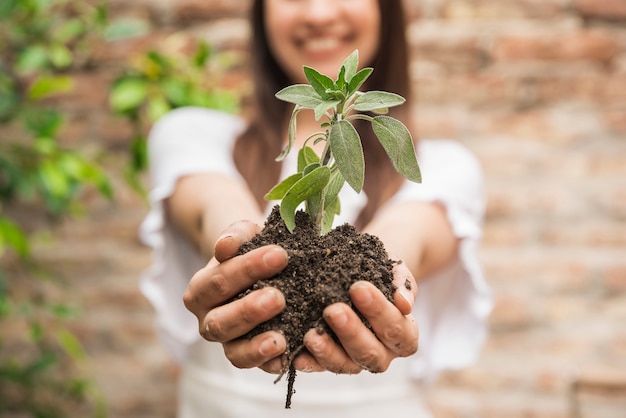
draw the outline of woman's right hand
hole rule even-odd
[[[270,373],[279,373],[282,368],[281,355],[286,351],[286,341],[283,335],[275,331],[269,331],[258,335],[249,340],[239,338],[259,324],[268,320],[282,311],[286,305],[283,294],[275,288],[268,287],[252,292],[240,299],[227,303],[232,298],[259,280],[271,277],[286,267],[288,262],[287,252],[279,246],[272,245],[259,248],[242,255],[236,256],[240,246],[260,231],[260,227],[252,222],[241,221],[233,224],[225,230],[215,244],[215,255],[206,266],[193,276],[183,297],[185,305],[198,319],[200,333],[205,340],[222,343],[226,356],[233,365],[240,368],[249,368],[258,367]]]

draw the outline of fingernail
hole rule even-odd
[[[263,341],[259,347],[259,351],[262,356],[267,357],[271,356],[273,357],[279,354],[278,345],[275,339],[267,339]]]
[[[278,292],[273,289],[266,289],[261,291],[262,292],[257,301],[258,306],[260,306],[263,310],[268,311],[274,311],[278,303]]]
[[[357,304],[363,307],[367,305],[372,302],[373,298],[371,291],[368,285],[362,282],[355,282],[351,287],[352,293],[351,291],[351,296]]]
[[[331,306],[326,309],[325,316],[332,324],[332,326],[336,327],[341,328],[345,326],[348,320],[348,318],[341,306],[335,307]]]
[[[398,294],[406,301],[409,306],[413,306],[414,301],[414,297],[412,292],[404,286],[400,286],[398,289]]]
[[[225,239],[232,238],[233,238],[233,235],[230,233],[224,233],[218,237],[216,241],[217,242],[218,242]]]
[[[307,342],[306,346],[309,351],[314,355],[318,355],[321,351],[320,352],[320,347],[322,343],[322,338],[319,334],[315,333],[315,335],[312,335],[307,338]]]
[[[263,261],[268,268],[273,269],[277,269],[283,267],[287,264],[288,258],[286,252],[281,248],[273,248],[265,253],[263,256]]]

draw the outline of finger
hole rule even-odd
[[[391,303],[386,298],[372,283],[361,281],[352,285],[349,292],[352,301],[355,307],[367,319],[379,340],[392,352],[397,356],[405,357],[414,354],[418,348],[418,327],[412,315],[404,315]]]
[[[400,261],[394,266],[393,270],[394,276],[393,281],[397,288],[396,292],[394,294],[394,303],[403,315],[407,315],[411,314],[418,292],[418,287],[414,277],[407,266]]]
[[[306,351],[304,351],[296,356],[294,360],[293,359],[293,364],[296,370],[307,373],[316,372],[320,372],[327,371],[327,369],[320,365],[317,361],[313,355]]]
[[[214,248],[214,255],[217,260],[221,262],[225,261],[235,256],[242,244],[248,241],[261,230],[260,226],[250,221],[238,221],[228,226],[217,239]]]
[[[362,367],[353,360],[340,345],[336,344],[328,333],[319,333],[316,329],[311,329],[305,334],[304,343],[311,356],[309,359],[303,355],[297,358],[298,363],[296,368],[309,369],[313,371],[327,370],[335,373],[344,374],[356,374],[361,372]]]
[[[240,337],[261,323],[270,319],[282,311],[285,306],[285,299],[282,293],[275,288],[267,287],[253,292],[241,298],[208,311],[203,319],[199,323],[201,335],[208,341],[226,342]]]
[[[278,246],[271,246],[261,247],[250,252],[218,264],[210,261],[207,266],[196,273],[192,278],[183,296],[184,305],[201,320],[208,310],[223,303],[249,287],[259,279],[268,278],[282,270],[287,265],[288,256],[285,250]]]
[[[343,303],[337,303],[327,307],[324,311],[324,319],[333,330],[337,336],[342,346],[349,357],[357,364],[361,367],[375,373],[382,372],[386,370],[394,356],[363,323],[363,322],[349,306]],[[385,297],[380,293],[383,298]]]
[[[274,359],[280,356],[286,349],[286,341],[283,335],[275,331],[269,331],[258,335],[250,339],[239,339],[223,344],[224,351],[225,355],[235,367],[242,368],[251,368],[266,365]],[[281,371],[279,367],[277,372]]]

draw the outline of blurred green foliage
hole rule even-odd
[[[227,52],[216,52],[207,42],[195,40],[191,45],[186,45],[190,40],[182,35],[172,35],[159,51],[152,49],[132,58],[128,65],[115,80],[112,86],[109,98],[110,107],[116,113],[129,121],[133,127],[133,138],[131,144],[131,160],[127,179],[138,191],[142,190],[136,175],[147,168],[146,135],[153,123],[166,113],[173,109],[186,106],[197,106],[210,108],[232,113],[239,109],[239,93],[234,89],[225,89],[220,85],[225,72],[238,61],[235,57]]]
[[[69,117],[62,105],[65,95],[75,89],[73,75],[78,71],[89,71],[92,65],[90,52],[94,44],[123,40],[138,35],[146,35],[150,28],[143,22],[128,20],[110,21],[105,0],[0,0],[0,330],[0,417],[27,416],[40,418],[73,417],[106,417],[107,405],[89,374],[89,360],[77,336],[70,331],[69,323],[80,314],[68,298],[64,281],[43,268],[31,254],[34,239],[39,233],[37,219],[16,216],[24,205],[37,208],[35,215],[46,221],[84,213],[80,193],[86,188],[96,189],[105,199],[113,199],[113,190],[106,171],[97,163],[98,158],[83,149],[71,148],[63,144],[63,128]],[[190,41],[190,37],[174,35],[157,50],[143,51],[119,64],[120,69],[110,89],[109,111],[132,124],[133,134],[129,140],[127,181],[139,192],[144,193],[139,174],[147,168],[146,135],[154,121],[173,108],[185,106],[202,106],[233,112],[238,109],[238,91],[220,88],[224,72],[237,61],[232,54],[214,51],[205,41]]]
[[[40,418],[106,416],[106,406],[94,383],[88,377],[86,357],[80,342],[66,325],[76,311],[61,297],[52,297],[45,289],[53,284],[58,287],[54,277],[39,268],[30,253],[30,230],[5,210],[11,206],[28,203],[42,206],[48,217],[57,218],[80,210],[79,192],[85,187],[94,187],[109,200],[113,197],[111,187],[105,171],[80,152],[62,146],[58,138],[66,116],[48,100],[73,90],[71,71],[85,65],[88,58],[88,46],[106,25],[106,8],[79,0],[1,0],[0,5],[0,257],[6,261],[14,253],[18,261],[12,265],[10,278],[6,268],[0,269],[0,324],[3,330],[0,336],[0,416],[31,416]]]

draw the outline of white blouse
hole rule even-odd
[[[297,416],[305,416],[304,411],[325,416],[376,416],[375,400],[406,398],[408,403],[392,402],[399,407],[396,416],[427,416],[426,412],[417,415],[419,393],[411,382],[430,380],[443,370],[464,368],[474,362],[487,335],[486,320],[492,308],[492,297],[479,265],[477,249],[481,236],[485,203],[482,174],[479,163],[466,148],[454,141],[421,139],[418,148],[418,159],[422,174],[422,184],[407,181],[392,199],[438,202],[444,206],[455,235],[460,239],[458,257],[431,277],[421,282],[413,313],[420,328],[420,351],[410,358],[394,360],[388,372],[374,375],[366,372],[353,376],[341,376],[328,373],[298,374],[292,408],[299,409]],[[172,192],[178,179],[192,173],[217,172],[242,181],[232,159],[232,150],[235,139],[246,126],[238,117],[207,109],[189,107],[172,111],[155,124],[148,141],[152,188],[150,194],[151,209],[141,226],[140,235],[143,242],[153,248],[153,263],[141,278],[141,290],[154,307],[158,331],[172,355],[183,365],[179,417],[196,417],[210,409],[213,413],[205,416],[241,416],[248,411],[260,417],[267,406],[267,416],[281,416],[286,390],[284,384],[272,385],[274,377],[259,370],[238,370],[227,361],[219,344],[205,342],[199,335],[196,317],[184,308],[182,297],[191,276],[206,264],[196,249],[168,223],[164,215],[163,202]],[[347,185],[341,192],[342,212],[334,223],[353,222],[366,202],[365,193],[357,194]],[[284,163],[282,177],[295,171],[296,153],[292,152]],[[389,415],[388,404],[380,410]],[[349,405],[349,413],[339,407]],[[356,404],[363,406],[362,411],[355,408]]]

